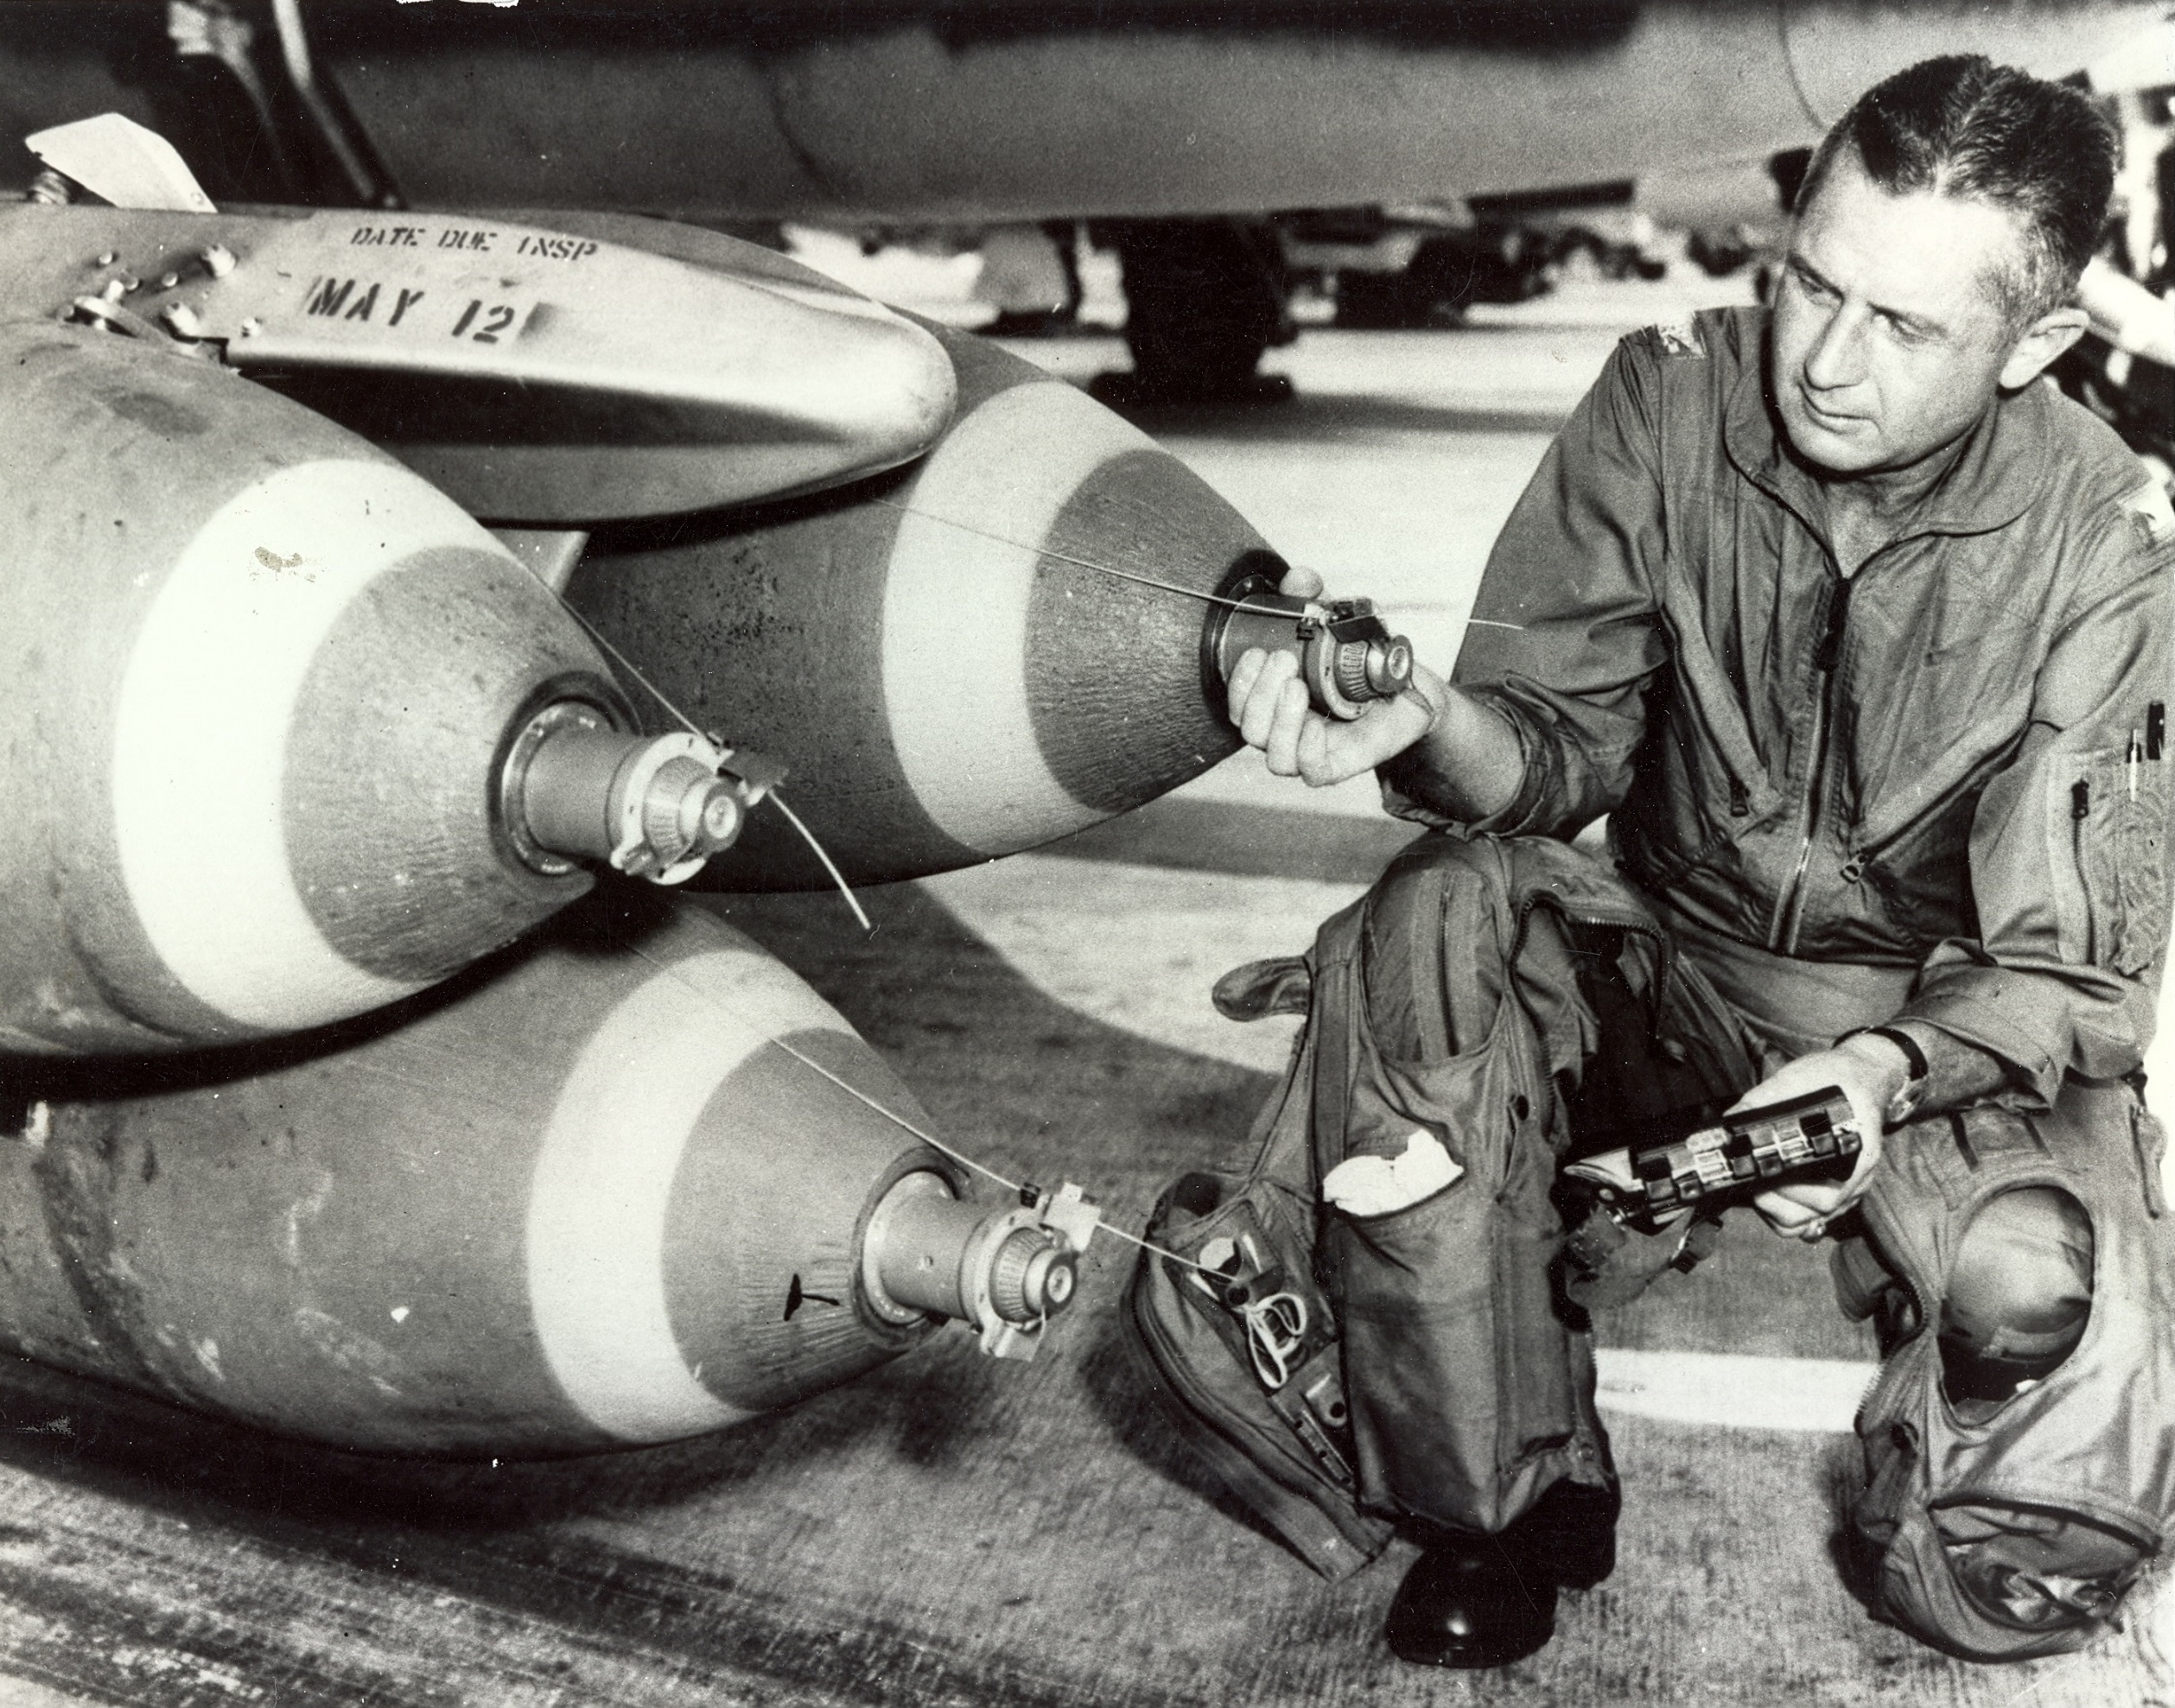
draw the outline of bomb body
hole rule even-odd
[[[1202,638],[1216,606],[1205,598],[1250,573],[1281,574],[1282,562],[1232,508],[1167,451],[1084,394],[985,340],[938,328],[958,378],[958,412],[928,455],[909,468],[785,505],[599,534],[567,589],[574,606],[690,716],[785,764],[792,801],[849,879],[882,882],[954,868],[1044,843],[1140,805],[1199,773],[1237,746]],[[808,888],[830,881],[783,822],[761,814],[700,881],[727,888]]]
[[[22,1355],[289,1435],[373,1451],[507,1456],[564,1453],[674,1438],[718,1428],[851,1378],[920,1341],[932,1317],[872,1308],[862,1276],[861,1230],[889,1191],[911,1175],[923,1190],[963,1195],[955,1167],[892,1117],[929,1129],[913,1097],[841,1018],[791,973],[737,933],[687,905],[633,921],[590,905],[561,927],[408,1006],[324,1035],[124,1073],[100,1064],[11,1064],[13,1142],[0,1142],[1,1341]]]
[[[128,1052],[224,1042],[322,1025],[409,995],[513,938],[588,888],[586,871],[542,872],[512,854],[491,797],[501,752],[529,716],[555,701],[584,703],[611,725],[632,720],[602,656],[567,613],[487,530],[422,479],[353,435],[212,365],[93,330],[24,323],[0,329],[0,464],[11,476],[0,499],[11,559],[0,588],[0,671],[12,685],[11,735],[0,752],[0,898],[10,924],[0,956],[0,1049],[70,1053]]]

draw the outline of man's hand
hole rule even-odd
[[[1279,776],[1298,776],[1313,788],[1332,785],[1372,770],[1428,735],[1447,697],[1440,679],[1415,663],[1411,687],[1392,699],[1367,702],[1356,721],[1336,720],[1313,710],[1296,661],[1288,654],[1250,648],[1234,664],[1227,684],[1230,716],[1246,742],[1262,751],[1269,771]],[[1283,594],[1301,599],[1318,599],[1324,589],[1320,576],[1307,569],[1289,570],[1279,587]]]
[[[1731,1110],[1756,1108],[1817,1092],[1831,1086],[1841,1089],[1853,1109],[1864,1142],[1851,1176],[1842,1183],[1795,1182],[1778,1186],[1755,1197],[1755,1207],[1776,1234],[1812,1241],[1823,1236],[1829,1222],[1855,1203],[1868,1188],[1882,1154],[1886,1111],[1908,1081],[1909,1064],[1895,1045],[1870,1036],[1855,1036],[1837,1045],[1793,1060],[1739,1100]]]

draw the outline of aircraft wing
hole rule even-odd
[[[296,0],[188,35],[157,0],[19,0],[0,10],[0,137],[111,108],[169,133],[206,175],[207,156],[261,173],[277,154],[299,177],[315,168],[347,194],[392,186],[411,206],[593,206],[709,220],[785,219],[859,224],[1247,213],[1539,190],[1712,161],[1752,160],[1812,141],[1861,87],[1927,54],[1972,50],[2058,76],[2157,20],[2159,8],[2129,0],[2048,0],[1990,9],[1967,0],[1577,0],[1545,8],[1545,26],[1479,0],[1253,0],[1208,9],[1151,0],[1077,9],[1008,0],[881,0],[797,9],[711,0],[588,8]],[[262,106],[273,143],[249,159],[207,130]]]

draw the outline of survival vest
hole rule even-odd
[[[2051,1114],[2032,1116],[1990,1103],[1920,1121],[1888,1136],[1884,1167],[1862,1205],[1868,1239],[1839,1246],[1833,1267],[1845,1311],[1881,1321],[1884,1367],[1856,1419],[1868,1478],[1849,1521],[1878,1613],[1937,1647],[1976,1660],[2019,1659],[2077,1648],[2101,1632],[2142,1567],[2167,1544],[2175,1508],[2175,1227],[2159,1191],[2160,1127],[2127,1084],[2070,1083]],[[2024,1187],[2052,1187],[2076,1200],[2092,1225],[2092,1299],[2082,1338],[2058,1367],[1981,1416],[1945,1393],[1937,1330],[1959,1244],[1974,1216],[1997,1195]]]

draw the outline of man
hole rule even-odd
[[[1249,654],[1231,676],[1231,716],[1274,771],[1320,786],[1377,768],[1394,811],[1478,832],[1568,836],[1606,812],[1616,864],[1742,1021],[1766,1076],[1741,1099],[1752,1106],[1839,1086],[1867,1139],[1847,1183],[1789,1184],[1760,1201],[1778,1232],[1818,1240],[1878,1178],[1886,1129],[1997,1094],[2027,1109],[2054,1106],[2068,1080],[2109,1081],[2137,1068],[2167,929],[2162,733],[2168,686],[2170,525],[2165,502],[2118,441],[2038,378],[2086,329],[2073,290],[2102,222],[2115,164],[2111,131],[2082,97],[1978,58],[1914,66],[1862,96],[1814,157],[1771,309],[1718,311],[1626,339],[1554,444],[1495,546],[1451,686],[1421,670],[1412,692],[1344,724],[1313,714],[1287,658]],[[1425,1553],[1400,1592],[1391,1641],[1409,1660],[1484,1666],[1539,1646],[1553,1627],[1485,1588],[1489,1539],[1451,1539]],[[2111,789],[2149,830],[2123,850],[2099,845]],[[2009,1208],[2045,1216],[2041,1246],[2064,1248],[2060,1193]]]

